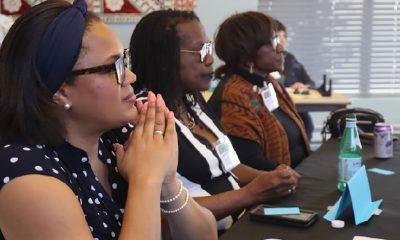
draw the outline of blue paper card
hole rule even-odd
[[[264,215],[295,215],[300,214],[300,209],[297,207],[289,207],[287,208],[264,208]]]
[[[396,173],[393,171],[383,169],[377,168],[372,168],[367,170],[370,172],[372,172],[383,175],[392,175]]]
[[[361,223],[369,220],[375,211],[380,205],[383,200],[382,199],[374,202],[372,202],[370,188],[366,171],[365,166],[362,166],[347,183],[346,188],[342,195],[332,208],[325,214],[324,218],[329,221],[335,220],[340,218],[350,211],[354,214],[355,224],[357,225]]]

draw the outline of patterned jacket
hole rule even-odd
[[[254,85],[238,74],[232,74],[229,79],[218,86],[213,97],[215,101],[217,97],[220,104],[217,113],[220,117],[220,121],[228,135],[243,138],[257,142],[263,149],[264,154],[267,159],[273,159],[280,163],[291,165],[288,139],[284,127],[274,115],[264,106],[263,101],[259,93],[260,85]],[[310,151],[309,144],[302,120],[298,114],[294,104],[284,88],[275,80],[268,79],[274,85],[279,103],[280,108],[293,119],[295,123],[298,127],[304,140],[308,154]]]

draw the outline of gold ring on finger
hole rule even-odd
[[[156,130],[155,129],[154,134],[158,134],[162,136],[163,136],[164,132],[160,130]]]

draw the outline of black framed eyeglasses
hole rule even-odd
[[[125,68],[129,68],[130,70],[131,64],[130,56],[129,51],[129,49],[124,49],[123,54],[123,55],[118,58],[114,63],[106,65],[99,66],[83,69],[75,70],[70,73],[69,76],[75,76],[88,74],[97,73],[107,73],[115,71],[116,75],[117,82],[120,86],[124,82],[125,76]]]
[[[214,42],[211,40],[209,40],[202,45],[201,49],[197,51],[193,50],[180,50],[181,52],[188,53],[198,53],[200,56],[200,60],[202,63],[204,62],[207,55],[211,55],[213,54]]]

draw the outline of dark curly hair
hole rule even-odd
[[[270,40],[275,29],[275,20],[272,18],[262,13],[253,11],[246,12],[235,14],[226,19],[219,27],[215,39],[215,48],[217,56],[225,62],[226,64],[216,70],[216,76],[221,79],[230,74],[240,66],[245,64],[248,61],[255,58],[257,52],[260,47],[266,44],[270,44]]]

